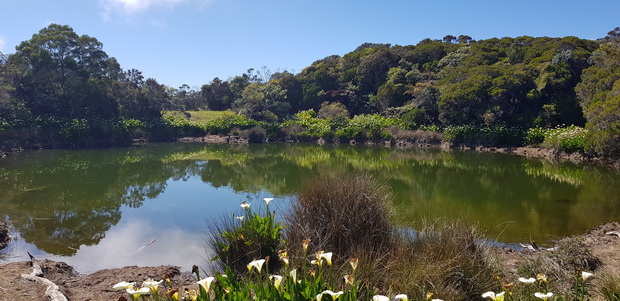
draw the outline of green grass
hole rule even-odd
[[[164,116],[171,116],[173,117],[189,119],[190,121],[202,124],[205,124],[209,122],[218,118],[233,115],[236,113],[229,111],[170,111],[164,112]]]

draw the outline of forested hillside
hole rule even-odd
[[[135,69],[123,70],[114,58],[106,54],[101,43],[92,37],[78,35],[70,27],[52,24],[19,45],[14,54],[2,56],[0,63],[0,133],[5,141],[43,140],[42,135],[54,126],[59,133],[49,144],[66,141],[79,145],[115,143],[142,135],[167,139],[180,135],[200,135],[208,132],[221,134],[234,128],[243,130],[256,125],[267,130],[270,137],[363,139],[388,138],[395,131],[385,131],[389,127],[410,130],[420,129],[442,131],[452,140],[455,132],[474,132],[520,130],[525,136],[507,144],[539,143],[543,141],[532,138],[538,131],[574,125],[584,137],[583,145],[575,149],[610,156],[620,155],[620,27],[596,41],[577,38],[522,37],[476,40],[466,35],[448,35],[439,40],[426,39],[415,45],[365,44],[342,56],[334,55],[316,61],[295,75],[282,69],[272,72],[265,67],[224,80],[216,78],[196,91],[185,85],[176,89],[159,84],[155,79],[146,79]],[[232,110],[243,116],[229,117],[226,126],[196,128],[179,120],[161,119],[163,110]]]

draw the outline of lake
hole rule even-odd
[[[345,177],[362,173],[369,174],[392,189],[396,226],[416,228],[424,220],[432,221],[441,218],[461,218],[487,232],[490,239],[507,244],[534,241],[545,244],[561,237],[576,234],[603,223],[620,219],[620,173],[616,170],[599,166],[547,161],[502,154],[467,151],[428,149],[401,150],[376,146],[288,144],[222,145],[171,143],[122,148],[87,150],[51,150],[28,152],[0,160],[0,212],[18,238],[0,258],[5,261],[27,260],[27,251],[37,257],[68,262],[83,273],[114,267],[172,264],[187,270],[194,264],[204,266],[211,255],[205,251],[205,234],[219,222],[241,213],[240,202],[247,201],[260,208],[264,197],[275,197],[269,207],[278,206],[277,216],[284,212],[306,179],[316,177]]]

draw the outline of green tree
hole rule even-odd
[[[9,67],[7,63],[8,57],[0,52],[0,119],[3,119],[7,121],[26,117],[29,113],[22,101],[20,101],[13,96],[13,92],[15,89],[11,83]]]
[[[610,42],[603,43],[593,56],[594,64],[592,67],[588,68],[583,71],[582,80],[576,87],[576,92],[579,99],[587,120],[586,128],[590,130],[588,141],[589,145],[596,151],[607,156],[620,156],[620,40],[606,39]]]
[[[122,73],[121,79],[115,83],[114,90],[115,96],[120,105],[123,117],[134,119],[149,120],[161,118],[161,112],[164,106],[169,100],[168,94],[164,86],[159,84],[155,79],[150,78],[145,80],[141,71],[135,69],[131,69]]]
[[[212,80],[210,84],[203,85],[201,89],[201,94],[206,102],[207,107],[211,110],[219,111],[226,110],[230,109],[235,97],[229,82],[223,81],[217,77]]]
[[[234,108],[242,115],[260,121],[275,122],[289,114],[290,106],[286,101],[286,90],[282,89],[279,85],[270,82],[266,84],[256,82],[247,86],[244,90],[241,98],[235,101]]]
[[[84,35],[80,36],[75,33],[71,27],[55,24],[51,24],[34,35],[30,40],[22,42],[16,49],[16,53],[9,58],[9,62],[15,72],[14,81],[15,90],[14,94],[18,99],[23,100],[29,110],[36,115],[49,115],[72,118],[105,117],[114,117],[119,115],[118,104],[112,96],[112,85],[120,73],[120,68],[115,59],[110,57],[102,50],[103,46],[97,39]]]

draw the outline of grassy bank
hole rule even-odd
[[[207,274],[195,267],[194,272],[198,282],[185,291],[175,290],[173,283],[161,284],[170,288],[165,298],[146,288],[142,291],[153,299],[175,300],[180,297],[186,300],[451,300],[598,300],[617,300],[620,291],[613,277],[600,269],[601,263],[586,246],[581,238],[568,238],[558,241],[555,251],[513,252],[489,245],[489,233],[482,233],[475,228],[460,221],[440,220],[426,222],[415,232],[392,228],[391,221],[393,211],[389,190],[369,177],[364,175],[352,178],[322,178],[308,183],[298,196],[298,200],[282,220],[283,224],[278,223],[268,204],[277,200],[265,199],[266,206],[256,203],[242,203],[244,215],[225,220],[221,229],[206,241],[217,251],[213,259],[219,264]]]

